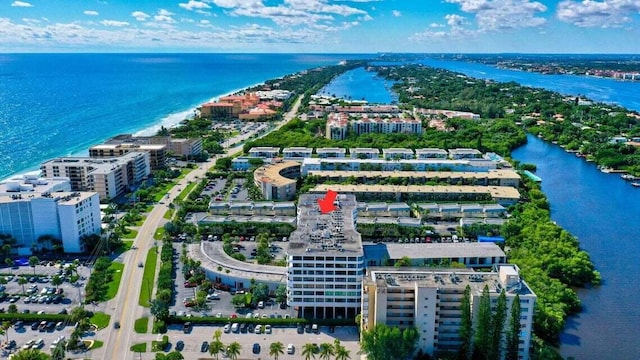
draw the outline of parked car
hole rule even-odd
[[[295,348],[293,344],[288,344],[287,349],[287,354],[294,354],[295,350]]]
[[[184,334],[191,332],[192,328],[192,323],[190,322],[185,322],[183,325],[183,333],[186,333]]]
[[[231,325],[230,324],[226,324],[223,329],[223,332],[226,333],[230,333],[231,329]]]
[[[252,352],[255,354],[259,354],[261,349],[259,344],[258,343],[254,343],[253,345]]]
[[[182,340],[178,340],[180,341],[177,341],[175,348],[178,351],[182,351],[184,348],[184,342]]]
[[[209,343],[207,341],[203,341],[203,343],[201,345],[201,349],[200,349],[203,353],[207,352],[209,347]]]

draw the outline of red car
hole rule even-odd
[[[187,288],[192,288],[197,286],[197,283],[193,282],[188,282],[188,281],[184,283],[184,286]]]

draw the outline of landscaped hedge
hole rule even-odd
[[[40,314],[30,313],[26,314],[22,313],[0,313],[0,321],[12,321],[12,322],[20,320],[27,322],[44,321],[51,321],[58,322],[62,321],[63,322],[69,320],[69,315],[59,314]]]
[[[329,326],[354,326],[356,320],[352,319],[314,319],[292,318],[288,319],[280,318],[255,319],[251,318],[249,319],[242,317],[234,318],[222,317],[224,318],[209,317],[211,316],[202,317],[170,316],[167,321],[169,324],[182,324],[186,322],[190,322],[195,325],[199,324],[204,325],[223,325],[229,323],[267,324],[278,327],[294,326],[309,324],[315,324]]]

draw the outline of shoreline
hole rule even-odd
[[[268,79],[261,82],[224,92],[222,94],[213,96],[203,102],[200,102],[196,105],[190,106],[189,109],[170,113],[153,123],[130,133],[134,136],[153,136],[163,127],[169,129],[177,127],[185,120],[192,120],[193,116],[188,115],[193,114],[201,104],[208,102],[216,101],[221,97],[228,96],[264,84]],[[39,167],[41,163],[50,159],[50,158],[41,161],[38,165],[20,170],[6,176],[0,179],[0,184],[16,177],[21,177],[25,175],[40,174]],[[88,147],[79,151],[72,151],[62,155],[58,155],[58,157],[88,157]],[[101,142],[111,138],[106,136]],[[118,133],[127,133],[126,131]],[[93,145],[99,144],[99,142]]]

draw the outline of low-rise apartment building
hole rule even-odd
[[[512,265],[496,265],[494,272],[474,272],[468,269],[384,268],[369,268],[363,286],[361,318],[363,331],[380,324],[402,328],[415,327],[420,335],[417,344],[417,348],[432,356],[440,352],[457,351],[462,343],[459,332],[461,324],[462,310],[462,301],[466,286],[470,288],[470,309],[474,325],[477,321],[480,300],[484,287],[488,288],[493,309],[500,294],[504,290],[508,304],[507,317],[510,318],[510,309],[515,299],[519,299],[520,307],[519,359],[529,359],[529,353],[536,296],[526,283],[520,278],[518,266]],[[509,322],[508,318],[505,323],[505,329]]]
[[[145,152],[149,154],[149,162],[152,170],[165,168],[166,164],[166,160],[167,146],[163,144],[142,144],[134,142],[116,142],[112,143],[106,143],[93,146],[89,148],[89,156],[92,158],[102,159],[120,157],[132,152]]]
[[[260,167],[254,171],[254,184],[260,189],[265,200],[293,200],[295,196],[297,179],[300,175],[300,163],[293,161],[280,161]]]

